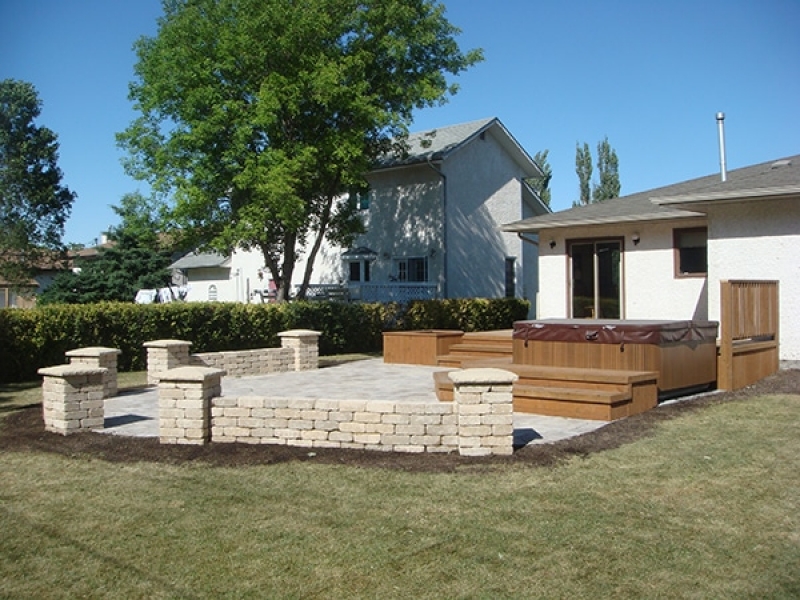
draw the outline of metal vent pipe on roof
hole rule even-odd
[[[718,112],[716,116],[718,127],[719,142],[720,162],[720,167],[721,181],[725,182],[727,178],[727,172],[725,150],[724,125],[725,114],[722,112]]]

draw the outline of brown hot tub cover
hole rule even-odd
[[[604,344],[646,344],[659,345],[690,342],[716,342],[718,323],[714,321],[606,320],[574,319],[545,319],[541,320],[519,321],[514,323],[513,338],[528,341],[590,342]]]

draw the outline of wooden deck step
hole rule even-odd
[[[514,411],[552,416],[609,421],[628,416],[631,399],[631,393],[605,390],[568,388],[544,386],[515,385],[513,393]]]
[[[439,401],[446,402],[452,402],[454,399],[454,386],[448,375],[450,371],[441,371],[433,373],[434,384],[437,397]]]
[[[640,413],[655,407],[657,403],[657,384],[658,374],[654,372],[592,369],[523,365],[500,361],[505,359],[476,359],[463,361],[462,368],[501,368],[515,373],[520,377],[513,387],[514,411],[545,415],[587,419],[612,420]],[[453,401],[453,385],[446,372],[434,373],[435,388],[438,398],[443,401]]]
[[[481,332],[474,332],[466,333],[460,341],[450,346],[448,354],[437,357],[437,365],[455,368],[461,368],[463,360],[504,358],[509,364],[512,360],[513,352],[513,343],[510,329],[501,331]]]

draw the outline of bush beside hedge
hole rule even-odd
[[[145,342],[160,339],[179,339],[192,341],[192,352],[247,349],[280,346],[278,332],[290,329],[310,329],[320,331],[320,353],[324,355],[360,352],[380,352],[382,348],[382,332],[387,330],[448,329],[479,331],[510,328],[515,320],[526,319],[529,302],[516,299],[457,299],[413,302],[409,304],[372,304],[324,302],[298,302],[268,305],[221,303],[182,303],[143,305],[124,303],[104,303],[92,305],[49,305],[27,310],[0,310],[0,382],[36,380],[38,368],[65,363],[65,351],[83,347],[102,346],[121,349],[118,366],[120,371],[144,370],[146,366]]]

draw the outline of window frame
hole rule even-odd
[[[397,281],[403,283],[430,283],[430,277],[428,256],[408,256],[410,257],[394,258],[394,269]],[[422,279],[416,278],[420,271],[421,266]],[[413,273],[415,274],[415,278],[409,277]]]
[[[706,278],[708,274],[708,228],[704,226],[677,228],[673,229],[673,251],[674,277],[677,279]],[[682,250],[697,249],[701,247],[697,246],[681,246],[681,237],[686,234],[694,234],[697,233],[705,233],[705,244],[703,247],[705,251],[705,271],[683,271],[681,268],[683,264]]]

